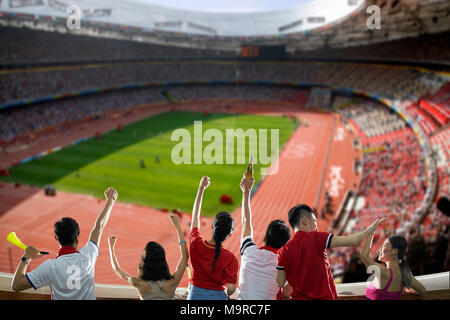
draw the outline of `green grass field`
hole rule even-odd
[[[240,205],[241,197],[239,183],[246,166],[242,164],[174,164],[171,159],[172,149],[179,143],[171,140],[172,132],[179,128],[186,128],[194,138],[194,120],[202,120],[203,132],[210,128],[219,129],[223,134],[225,151],[225,129],[249,128],[260,129],[279,129],[279,142],[280,150],[294,130],[295,124],[288,117],[279,117],[237,114],[210,114],[205,117],[202,113],[190,112],[165,112],[125,126],[122,131],[113,130],[105,134],[98,140],[93,138],[76,145],[69,146],[44,157],[13,168],[9,177],[0,177],[5,181],[18,181],[24,184],[43,187],[48,184],[53,184],[57,190],[90,195],[104,199],[103,192],[109,185],[115,187],[119,193],[118,201],[139,204],[157,208],[177,209],[186,212],[191,212],[198,185],[202,176],[207,175],[211,178],[211,185],[205,192],[201,214],[213,216],[220,211],[232,211]],[[219,200],[222,194],[229,194],[233,200],[232,205],[221,204]],[[260,178],[260,165],[255,165],[255,177],[257,183]],[[145,160],[146,168],[142,169],[139,164],[140,159]],[[210,143],[203,141],[203,149]],[[160,163],[155,162],[156,155],[160,158]],[[270,147],[270,130],[268,130],[268,139]],[[192,147],[192,160],[195,153]],[[248,155],[248,139],[246,149]]]

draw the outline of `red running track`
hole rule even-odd
[[[336,115],[331,114],[307,112],[297,112],[296,115],[308,121],[308,127],[301,126],[293,134],[281,152],[278,161],[279,169],[276,174],[266,176],[251,201],[252,208],[254,237],[257,244],[262,245],[267,225],[274,219],[282,219],[286,221],[288,210],[297,203],[306,203],[313,207],[317,200],[319,209],[323,202],[323,195],[325,188],[332,191],[335,196],[334,201],[336,210],[347,188],[354,188],[360,179],[352,170],[354,159],[361,156],[353,147],[352,142],[355,136],[345,128]],[[0,254],[0,271],[13,273],[23,252],[4,240],[9,232],[15,231],[23,242],[50,252],[50,258],[54,258],[59,247],[57,242],[53,237],[53,223],[64,216],[71,216],[79,222],[81,230],[80,244],[84,244],[88,239],[89,233],[98,214],[103,208],[104,201],[87,196],[58,192],[56,197],[46,197],[42,189],[25,186],[18,188],[8,184],[0,184]],[[121,267],[133,274],[137,274],[137,268],[142,250],[147,242],[151,240],[159,242],[165,248],[169,265],[173,272],[179,258],[179,250],[175,231],[167,217],[167,213],[158,212],[151,208],[119,202],[114,207],[100,243],[100,252],[95,271],[96,283],[125,284],[113,272],[110,265],[107,241],[108,236],[114,234],[118,237],[116,250]],[[235,220],[236,227],[232,236],[224,243],[224,247],[233,251],[239,259],[240,223],[240,208],[232,213]],[[211,236],[211,218],[202,217],[201,232],[206,239]],[[181,222],[186,235],[188,237],[190,214],[184,214]],[[330,219],[318,219],[319,230],[327,231]],[[30,270],[38,266],[45,258],[43,257],[31,262]],[[187,286],[187,271],[180,285]],[[207,189],[204,196],[208,197]],[[341,169],[330,169],[336,167]]]

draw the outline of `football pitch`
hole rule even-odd
[[[119,194],[118,201],[143,205],[158,208],[177,209],[184,212],[191,212],[200,179],[205,175],[210,177],[211,183],[203,198],[202,215],[213,216],[220,211],[232,211],[240,205],[241,199],[240,180],[248,164],[238,163],[237,148],[234,148],[235,155],[233,163],[194,164],[195,149],[191,148],[191,163],[175,164],[172,157],[173,149],[181,142],[172,140],[172,133],[178,129],[186,129],[190,134],[193,142],[195,138],[194,121],[201,121],[203,133],[209,129],[217,129],[226,137],[226,129],[254,129],[257,133],[261,129],[267,129],[268,154],[271,149],[271,129],[279,129],[279,149],[280,151],[293,132],[296,124],[289,117],[240,114],[225,114],[213,113],[206,115],[200,112],[164,112],[124,126],[122,130],[113,130],[102,135],[100,139],[91,138],[81,143],[69,146],[46,156],[12,168],[10,176],[0,178],[8,182],[20,182],[24,184],[42,187],[51,184],[58,190],[74,193],[85,194],[104,199],[103,192],[109,186],[115,187]],[[260,164],[255,164],[254,169],[256,184],[261,179]],[[232,197],[232,204],[224,204],[219,201],[223,193]],[[245,138],[245,158],[247,163],[249,156],[249,139]],[[202,142],[203,151],[214,140]],[[223,150],[227,149],[224,137]],[[141,168],[141,160],[146,165]]]

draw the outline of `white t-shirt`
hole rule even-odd
[[[277,274],[276,265],[277,267],[278,254],[269,250],[257,248],[251,236],[247,236],[241,240],[241,245],[240,249],[241,257],[241,262],[239,280],[239,293],[238,300],[275,300],[280,289],[276,281]]]
[[[88,243],[76,253],[62,255],[54,259],[47,260],[30,272],[25,275],[34,289],[37,289],[48,285],[50,287],[53,300],[95,300],[96,298],[94,287],[94,268],[99,252],[97,245],[92,241],[88,241]]]

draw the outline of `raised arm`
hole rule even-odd
[[[372,233],[369,233],[365,241],[362,249],[359,255],[361,260],[364,264],[366,267],[376,264],[376,263],[370,256],[370,249],[372,244],[374,233],[375,232],[370,232]]]
[[[120,278],[125,281],[129,282],[131,275],[122,269],[121,269],[115,253],[115,245],[117,240],[117,236],[110,236],[108,239],[109,247],[110,259],[113,270],[119,278]]]
[[[180,249],[180,259],[178,263],[177,267],[173,275],[173,279],[171,281],[171,287],[175,290],[181,280],[186,269],[187,264],[189,256],[189,252],[183,234],[181,227],[179,215],[175,214],[170,214],[169,217],[170,220],[176,229],[178,237],[178,241]]]
[[[209,177],[205,176],[201,179],[200,183],[195,201],[192,214],[191,226],[191,230],[195,228],[198,228],[200,224],[200,213],[203,195],[205,189],[209,186],[210,182],[210,181]]]
[[[97,244],[99,248],[99,244],[103,230],[105,226],[109,219],[110,213],[118,195],[117,191],[113,188],[109,187],[105,192],[106,202],[104,207],[102,211],[97,218],[94,226],[90,234],[90,240]]]
[[[386,219],[384,216],[383,218],[379,218],[363,231],[361,232],[346,236],[333,236],[331,240],[330,247],[330,248],[339,247],[346,247],[358,245],[363,239],[371,233],[374,232],[378,225]]]
[[[251,219],[250,196],[250,195],[254,182],[254,178],[245,178],[245,174],[241,181],[240,186],[243,193],[241,212],[241,216],[242,230],[241,238],[254,235],[253,234]]]
[[[388,278],[389,274],[385,266],[381,264],[376,262],[370,255],[370,249],[372,242],[375,230],[370,232],[367,237],[364,244],[359,256],[364,265],[367,267],[367,273],[372,274],[381,282],[381,278]]]

